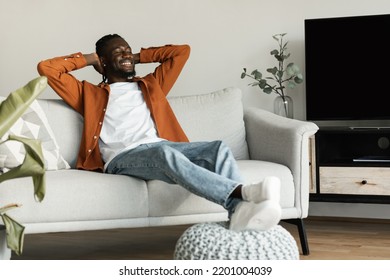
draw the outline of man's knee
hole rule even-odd
[[[228,146],[227,145],[224,141],[220,140],[216,140],[214,144],[217,146],[218,146],[218,150],[221,151],[225,151],[230,152],[230,147]]]
[[[173,156],[177,153],[177,151],[171,147],[167,145],[160,145],[158,146],[153,148],[153,155],[161,160],[167,160],[165,159],[170,158]]]

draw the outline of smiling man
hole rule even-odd
[[[128,43],[120,36],[115,33],[102,37],[96,44],[96,52],[88,54],[77,53],[43,61],[38,64],[38,70],[41,75],[47,76],[49,84],[67,103],[84,117],[84,126],[76,168],[130,176],[148,180],[155,179],[178,184],[196,194],[221,205],[228,210],[230,219],[230,229],[238,231],[247,229],[266,230],[277,224],[280,220],[281,210],[279,203],[280,189],[280,180],[275,177],[268,177],[262,182],[248,185],[244,185],[232,153],[222,141],[204,142],[190,142],[175,116],[166,97],[180,74],[190,54],[190,47],[186,45],[169,45],[158,47],[144,48],[138,53],[134,53]],[[92,65],[103,77],[102,83],[94,85],[86,81],[78,81],[70,72]],[[154,72],[142,77],[136,77],[135,66],[139,63],[159,63]]]

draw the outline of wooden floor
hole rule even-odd
[[[55,233],[26,235],[23,256],[12,255],[12,259],[17,260],[25,259],[30,260],[71,260],[88,259],[96,260],[100,259],[107,260],[111,259],[118,260],[161,260],[172,259],[176,242],[181,235],[189,226],[178,226],[147,228],[125,229],[98,231],[91,231],[68,233]],[[306,227],[310,249],[310,256],[301,256],[301,260],[390,260],[390,222],[381,220],[355,220],[308,218],[306,222]],[[296,238],[300,249],[298,236],[295,226],[284,223],[280,223]]]

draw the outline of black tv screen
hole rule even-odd
[[[387,42],[390,34],[390,15],[371,15],[367,16],[361,16],[330,18],[305,19],[305,70],[306,92],[306,118],[313,121],[332,120],[390,120],[390,47]]]

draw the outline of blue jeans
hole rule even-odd
[[[131,150],[123,152],[115,157],[106,168],[106,172],[112,174],[118,174],[132,176],[145,180],[159,180],[173,184],[178,184],[195,194],[205,198],[222,206],[228,210],[230,216],[241,199],[230,197],[233,191],[242,181],[236,162],[230,149],[222,141],[204,142],[180,143],[165,141],[154,143],[141,145]]]

